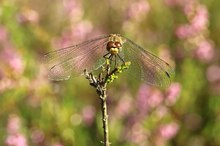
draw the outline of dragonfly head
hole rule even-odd
[[[116,42],[112,41],[109,41],[107,44],[106,48],[108,52],[109,52],[113,55],[119,54],[118,53],[120,50],[122,46],[120,42],[114,41]]]

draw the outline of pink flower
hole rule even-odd
[[[146,140],[147,136],[144,130],[144,129],[140,124],[136,123],[137,124],[132,125],[130,128],[129,132],[127,133],[126,134],[127,139],[136,144],[141,144],[141,143],[143,144]]]
[[[14,71],[18,73],[22,73],[24,68],[23,65],[23,63],[19,54],[13,50],[14,49],[10,47],[12,46],[8,46],[8,48],[6,45],[6,48],[0,52],[0,56],[6,64],[8,64]]]
[[[64,8],[68,16],[69,14],[69,18],[71,18],[70,22],[71,21],[73,23],[77,22],[81,20],[83,15],[83,10],[80,3],[78,1],[74,0],[63,0],[63,2]]]
[[[202,5],[197,5],[193,2],[195,1],[189,1],[189,3],[185,3],[185,1],[182,6],[184,12],[186,16],[189,20],[189,24],[185,24],[180,26],[176,29],[176,34],[178,38],[182,39],[186,39],[192,37],[194,37],[199,34],[204,30],[207,28],[208,22],[208,12],[206,7]]]
[[[128,18],[133,18],[138,19],[145,15],[149,12],[150,8],[149,3],[146,1],[140,0],[142,1],[137,1],[131,4],[127,11],[128,11],[127,14]]]
[[[194,35],[195,35],[195,31],[194,30],[191,26],[192,25],[185,24],[180,26],[176,29],[176,33],[177,37],[181,39],[185,39],[190,37]]]
[[[7,40],[7,32],[5,28],[1,26],[0,27],[0,42],[3,42]]]
[[[139,91],[137,97],[137,108],[141,111],[148,111],[149,107],[147,100],[147,97],[151,96],[150,95],[150,87],[147,85],[144,84],[140,86]]]
[[[82,40],[86,38],[86,35],[92,31],[93,27],[92,23],[89,21],[86,20],[82,21],[75,26],[75,25],[71,28],[73,28],[72,31],[72,37],[77,39]]]
[[[166,106],[160,105],[160,106],[156,108],[156,113],[157,115],[160,119],[164,117],[168,112],[168,110]]]
[[[20,118],[16,115],[10,115],[8,122],[7,129],[8,134],[6,138],[5,143],[9,146],[27,146],[27,142],[25,137],[24,135],[20,133],[20,126],[21,128]]]
[[[206,74],[208,81],[213,82],[215,82],[220,81],[220,66],[215,65],[211,65],[213,66],[208,67]]]
[[[37,144],[42,142],[44,140],[45,136],[43,132],[44,131],[42,131],[38,129],[34,129],[32,132],[31,137],[32,141]]]
[[[78,7],[78,2],[77,4],[76,0],[63,0],[63,5],[65,9],[65,11],[69,12],[68,13],[72,11]]]
[[[202,61],[205,62],[209,62],[212,58],[213,60],[214,54],[214,50],[213,45],[209,42],[205,40],[206,41],[203,41],[199,43],[197,48],[195,52],[196,57]]]
[[[137,100],[138,105],[137,105],[140,111],[146,111],[150,108],[154,108],[160,104],[163,100],[163,96],[161,92],[159,90],[151,88],[150,86],[146,85],[142,85],[140,88]]]
[[[192,2],[194,2],[194,0],[165,0],[165,3],[169,6],[179,6],[183,7],[188,5]]]
[[[15,84],[13,80],[12,82],[12,80],[7,78],[2,78],[2,80],[0,76],[0,92],[5,90],[8,89],[14,88]]]
[[[84,21],[79,22],[81,23],[73,24],[70,29],[70,30],[65,31],[62,36],[62,37],[56,40],[54,40],[54,43],[55,47],[60,48],[62,48],[64,46],[68,46],[73,45],[73,40],[75,43],[79,43],[83,40],[85,40],[88,34],[92,33],[93,27],[92,23],[90,21],[86,21],[86,20]]]
[[[88,125],[90,125],[94,122],[95,114],[96,112],[94,107],[92,106],[85,106],[87,107],[83,108],[82,114],[82,118],[84,122]]]
[[[10,66],[17,72],[21,72],[19,73],[23,72],[23,63],[20,57],[15,55],[12,59],[11,57],[11,60],[9,62]]]
[[[26,138],[21,134],[17,134],[13,135],[9,135],[7,138],[5,143],[9,146],[27,146]]]
[[[156,107],[160,105],[158,104],[161,104],[163,100],[163,96],[161,92],[158,90],[154,90],[153,92],[152,90],[151,96],[147,97],[146,96],[148,103],[148,104],[151,108],[155,108]]]
[[[64,145],[60,143],[55,143],[57,144],[53,144],[53,146],[64,146]]]
[[[206,7],[201,5],[199,6],[198,6],[196,10],[196,14],[191,21],[191,24],[192,26],[197,32],[203,30],[207,27],[208,23],[208,12]]]
[[[19,130],[21,125],[20,122],[20,118],[16,115],[10,115],[9,120],[8,118],[7,128],[7,132],[12,134],[13,133],[17,133]]]
[[[116,112],[115,112],[117,116],[122,118],[128,114],[129,114],[130,111],[132,107],[132,102],[134,101],[130,98],[126,96],[127,97],[122,97],[119,102],[116,108]]]
[[[181,89],[181,85],[178,83],[172,83],[168,89],[166,93],[166,104],[171,105],[175,104],[176,100],[177,100],[179,95],[180,95]]]
[[[187,0],[187,3],[186,1],[183,5],[182,3],[182,8],[185,15],[189,18],[191,17],[195,10],[195,1],[193,0]]]
[[[15,50],[12,45],[8,40],[9,40],[8,35],[8,34],[5,28],[0,26],[0,43],[2,48],[0,50],[0,56],[1,60],[0,64],[1,66],[1,63],[9,65],[14,71],[19,73],[23,72],[23,64],[22,60],[20,56]]]
[[[20,23],[38,23],[39,19],[39,15],[38,12],[32,9],[31,9],[26,8],[22,10],[20,14],[18,14],[17,18]]]
[[[167,140],[172,139],[177,133],[179,129],[179,125],[176,123],[172,122],[172,123],[161,125],[159,129],[159,133],[161,137]]]

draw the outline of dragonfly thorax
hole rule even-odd
[[[118,54],[122,46],[120,42],[114,41],[116,42],[113,41],[109,41],[107,44],[106,48],[108,52],[112,54],[113,55],[114,55]]]

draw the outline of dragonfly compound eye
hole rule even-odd
[[[121,43],[119,42],[115,42],[114,44],[116,48],[118,48],[122,47]]]
[[[115,45],[113,41],[110,41],[108,42],[106,47],[107,51],[110,51],[110,49],[115,47]]]

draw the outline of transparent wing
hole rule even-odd
[[[131,62],[131,67],[128,68],[132,70],[135,71],[135,75],[141,77],[141,81],[142,80],[147,83],[150,84],[162,86],[168,86],[170,83],[174,75],[174,71],[170,65],[161,59],[152,54],[136,44],[132,41],[127,38],[125,38],[125,41],[123,45],[123,49],[125,61],[130,60]]]
[[[64,48],[54,51],[48,53],[44,55],[44,60],[48,65],[50,70],[49,71],[49,79],[54,80],[65,80],[69,78],[71,76],[77,76],[80,74],[82,74],[84,69],[87,69],[88,71],[93,69],[93,67],[97,68],[101,65],[103,64],[102,56],[107,52],[105,47],[108,41],[109,34],[105,36],[100,37],[90,40],[89,40],[80,44]]]

